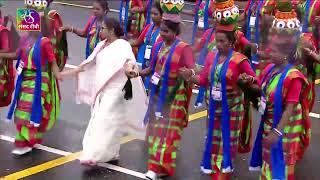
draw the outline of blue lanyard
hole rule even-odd
[[[128,20],[129,8],[130,0],[121,0],[120,6],[119,19],[119,20],[121,23],[122,25],[122,13],[124,5],[124,1],[126,1],[125,12],[124,22],[123,24],[124,34],[126,38],[128,33],[127,30]]]
[[[197,30],[199,18],[198,12],[201,4],[202,0],[198,0],[198,3],[196,5],[196,10],[195,8],[196,12],[194,18],[193,30],[192,35],[191,41],[191,45],[194,45],[195,41],[195,38]]]
[[[150,24],[151,14],[151,9],[153,2],[153,0],[150,0],[148,1],[147,10],[146,25]]]
[[[210,40],[215,30],[214,29],[213,27],[212,29],[209,36],[208,36],[204,45],[204,46],[201,51],[198,59],[198,63],[199,65],[203,65],[205,60],[208,53],[208,49],[207,47]],[[197,98],[195,104],[195,106],[200,106],[203,102],[205,94],[206,88],[207,87],[200,86]]]
[[[35,125],[40,126],[42,120],[43,110],[42,112],[41,95],[42,74],[41,61],[41,46],[42,34],[40,34],[37,40],[34,45],[34,48],[32,56],[33,62],[35,63],[36,69],[36,76],[34,92],[34,96],[32,104],[31,114],[30,118],[30,122],[33,122]],[[22,73],[17,77],[16,87],[12,103],[9,109],[8,116],[7,114],[7,119],[12,119],[13,114],[15,110],[22,87],[23,79],[23,73]],[[20,63],[21,59],[21,50],[19,53],[18,61],[16,67],[18,67]]]
[[[253,0],[250,0],[250,2],[248,10],[247,20],[246,33],[246,38],[249,40],[251,40],[251,36],[250,25],[251,11],[252,7],[254,3]]]
[[[162,86],[160,90],[160,98],[158,102],[157,112],[161,112],[162,114],[163,106],[163,105],[166,99],[166,95],[168,90],[168,87],[169,75],[171,67],[172,57],[174,53],[176,46],[179,44],[180,40],[175,40],[175,41],[170,49],[166,62],[165,67],[165,72],[164,74]]]
[[[160,90],[160,97],[159,97],[156,111],[162,113],[164,103],[166,99],[166,95],[168,90],[168,83],[171,64],[173,53],[174,55],[174,50],[175,50],[180,41],[180,40],[177,39],[173,44],[170,49],[169,54],[168,54],[165,66],[165,72],[163,78],[162,86]],[[145,125],[148,123],[149,119],[150,108],[154,107],[153,106],[153,102],[155,93],[158,86],[159,85],[152,84],[151,86],[151,90],[150,95],[149,104],[146,115],[144,119],[144,123]],[[156,73],[155,72],[155,68],[157,63],[157,57],[160,50],[163,45],[163,42],[160,42],[155,48],[154,54],[152,56],[152,74]]]
[[[209,8],[210,0],[206,0],[205,4],[206,3],[204,10],[204,30],[207,30],[209,27]]]
[[[272,177],[273,179],[277,179],[284,180],[285,178],[285,163],[283,151],[283,147],[282,137],[280,137],[278,141],[275,145],[271,146],[271,164],[274,170],[272,172]],[[289,71],[293,66],[294,65],[288,64],[283,70],[276,88],[274,100],[274,112],[273,123],[272,128],[276,128],[280,121],[282,117],[283,113],[283,100],[282,96],[283,84],[286,76]]]
[[[223,122],[222,125],[223,148],[223,163],[222,168],[232,168],[231,154],[230,147],[230,113],[228,108],[226,90],[226,74],[228,69],[229,63],[232,57],[233,49],[230,49],[228,56],[224,63],[220,72],[220,79],[222,80],[221,84],[222,90],[222,118],[221,122]],[[209,101],[209,125],[207,134],[207,138],[203,155],[202,166],[205,169],[211,169],[211,158],[212,140],[212,136],[214,127],[215,113],[216,103],[214,99],[210,96]],[[219,51],[214,60],[211,71],[210,94],[214,85],[214,78],[217,65],[220,57]]]
[[[155,24],[152,24],[148,31],[147,35],[146,36],[146,41],[147,45],[153,45],[155,42],[160,32],[160,28],[158,27],[153,33],[153,30],[155,26]]]
[[[256,13],[255,29],[255,43],[259,44],[260,40],[260,31],[259,22],[260,10],[263,4],[263,0],[260,0],[260,1],[257,8]]]
[[[308,21],[309,17],[309,12],[310,14],[309,9],[310,11],[311,0],[307,0],[306,2],[305,15],[304,19],[302,32],[306,33],[307,31],[308,33],[309,19]]]

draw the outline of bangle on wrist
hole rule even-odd
[[[273,132],[277,135],[279,136],[283,136],[282,132],[277,129],[278,128],[273,128],[272,131]]]

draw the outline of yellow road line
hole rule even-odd
[[[78,159],[81,153],[82,152],[78,152],[50,161],[47,162],[30,168],[14,173],[4,177],[5,180],[12,180],[19,179],[30,176],[37,173],[53,168]]]
[[[207,115],[207,111],[205,110],[194,114],[191,114],[189,117],[189,121],[191,121],[199,119],[203,117],[206,117]]]
[[[82,152],[78,152],[53,160],[27,169],[8,175],[3,178],[6,180],[12,180],[19,179],[33,175],[59,166],[75,160],[79,158],[81,153]],[[206,116],[207,115],[207,111],[202,111],[197,113],[196,113],[189,116],[189,121],[193,121],[201,118]],[[124,144],[133,140],[138,139],[133,136],[127,136],[122,138],[121,139],[121,144]]]
[[[121,138],[120,142],[121,144],[125,144],[125,143],[135,140],[136,139],[138,139],[133,136],[126,136],[122,138]]]
[[[33,175],[59,166],[78,159],[80,157],[81,153],[82,152],[76,152],[78,153],[73,153],[69,155],[50,161],[47,162],[33,167],[22,170],[12,174],[8,175],[3,178],[5,180],[14,180],[19,179]],[[127,136],[122,138],[121,139],[121,144],[124,144],[133,140],[138,139],[133,136]],[[1,177],[0,180],[2,180]]]
[[[20,179],[26,177],[48,170],[75,160],[79,158],[81,153],[82,152],[78,152],[50,161],[24,170],[5,176],[4,179],[7,180],[11,180]],[[189,117],[189,121],[193,121],[207,116],[207,111],[205,110],[191,115]],[[124,144],[133,140],[138,139],[133,136],[126,136],[121,139],[121,144]]]

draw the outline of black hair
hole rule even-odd
[[[152,7],[157,9],[162,17],[163,14],[163,11],[160,5],[160,2],[159,1],[155,1]]]
[[[173,22],[168,20],[164,20],[162,21],[164,25],[168,27],[168,29],[169,29],[175,33],[177,35],[179,35],[181,31],[180,24],[180,23]]]
[[[106,15],[109,11],[109,5],[107,1],[108,0],[95,0],[95,2],[99,4],[103,9],[105,12],[106,10]]]
[[[116,18],[110,17],[105,17],[104,22],[107,28],[109,29],[113,29],[116,36],[119,38],[124,35],[123,29],[121,27],[120,23]]]
[[[46,6],[49,7],[50,7],[51,3],[55,0],[47,0],[48,5]]]
[[[217,32],[225,34],[229,42],[232,42],[230,43],[234,44],[236,40],[235,34],[235,31],[230,31],[218,30]]]

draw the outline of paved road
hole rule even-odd
[[[44,137],[44,145],[70,152],[77,152],[81,150],[81,144],[83,135],[90,116],[89,107],[84,105],[76,105],[74,101],[74,95],[75,83],[74,79],[70,78],[64,80],[61,84],[61,89],[63,101],[62,106],[61,117],[54,128]],[[167,179],[174,180],[185,180],[210,179],[210,177],[201,174],[198,166],[200,163],[203,147],[203,138],[205,134],[205,118],[200,118],[191,122],[184,132],[181,149],[178,155],[177,168],[177,172],[175,176]],[[78,161],[72,161],[61,166],[58,166],[25,178],[34,180],[49,179],[55,180],[58,179],[64,180],[73,179],[102,179],[123,180],[140,179],[117,171],[104,168],[88,169],[80,166]],[[6,141],[0,140],[0,177],[38,165],[62,157],[60,155],[38,150],[19,158],[12,157],[10,152],[14,145]],[[315,163],[320,161],[320,144],[319,140],[320,134],[320,119],[313,118],[313,133],[312,144],[303,161],[298,164],[297,171],[297,179],[314,180],[320,179],[320,174],[318,166]],[[121,146],[121,156],[120,161],[114,164],[119,166],[142,173],[146,171],[146,147],[143,141],[135,140]],[[66,24],[70,24],[76,27],[84,27],[88,18],[91,14],[90,10],[57,5],[52,6],[63,15],[63,19]],[[72,34],[68,35],[70,58],[68,64],[78,65],[84,58],[85,39],[80,38]],[[237,158],[235,165],[236,169],[234,179],[245,180],[253,180],[258,179],[258,173],[249,173],[247,169],[248,159],[248,155],[242,155]],[[0,134],[12,137],[14,137],[15,131],[13,124],[5,121],[6,108],[0,112]],[[22,1],[9,1],[3,13],[14,13],[16,8],[21,7]],[[185,23],[183,27],[183,32],[182,37],[188,40],[190,39],[191,24]],[[115,1],[110,1],[111,8],[117,8],[119,2]],[[319,102],[317,102],[314,112],[319,114]],[[191,108],[191,112],[194,113],[204,110]],[[259,118],[255,114],[255,128]],[[118,16],[111,12],[110,16]],[[53,162],[58,164],[58,161]]]

